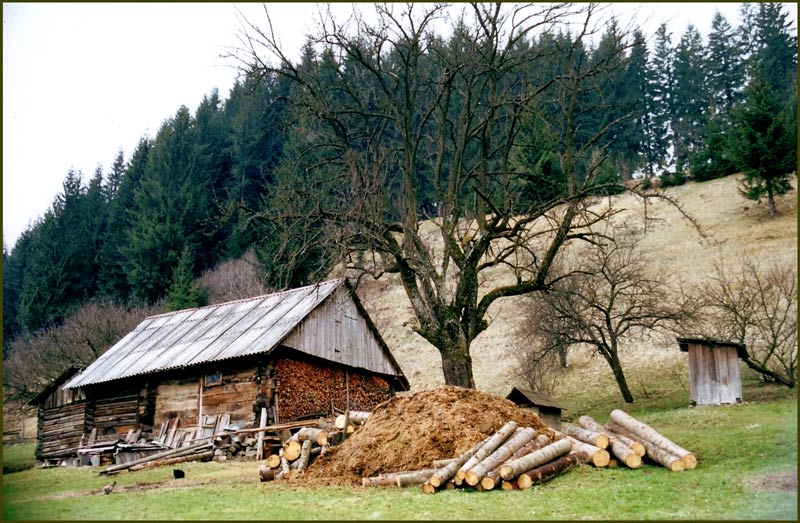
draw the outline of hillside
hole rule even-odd
[[[722,260],[728,265],[735,264],[744,254],[763,261],[773,257],[797,260],[797,187],[777,201],[779,217],[768,219],[766,202],[758,203],[746,199],[737,192],[735,176],[725,178],[702,183],[692,183],[666,190],[700,226],[703,235],[671,205],[662,201],[649,203],[646,215],[659,221],[649,223],[641,246],[651,260],[652,271],[660,273],[679,274],[689,284],[698,283],[713,272],[715,262]],[[362,281],[358,293],[409,380],[414,392],[442,385],[444,381],[438,351],[410,329],[414,320],[410,305],[396,275],[387,275],[376,281]],[[513,385],[522,383],[517,377],[514,353],[521,345],[514,332],[518,324],[520,299],[509,298],[501,301],[490,309],[490,327],[475,340],[472,349],[476,385],[480,390],[504,396]],[[622,362],[635,397],[656,393],[665,394],[688,387],[686,355],[680,353],[674,339],[658,340],[634,340],[621,351]],[[569,411],[570,405],[603,400],[614,402],[621,400],[607,364],[599,356],[593,357],[586,351],[572,351],[570,358],[570,368],[561,371],[554,393]],[[614,219],[642,226],[644,213],[642,204],[630,194],[600,200],[597,205],[611,204],[625,210]],[[666,380],[672,384],[670,390],[664,389]],[[436,241],[434,234],[428,234],[429,241]],[[586,383],[592,384],[591,391],[587,390]]]

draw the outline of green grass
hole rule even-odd
[[[7,474],[30,469],[36,466],[36,459],[34,455],[36,443],[25,443],[27,444],[4,445],[2,451],[3,474]]]
[[[675,399],[661,399],[650,404],[640,403],[627,410],[696,454],[700,462],[694,471],[672,472],[650,464],[634,471],[623,468],[603,469],[581,466],[548,483],[523,491],[481,493],[474,490],[449,490],[426,496],[417,488],[385,488],[311,487],[283,482],[259,483],[256,463],[196,463],[180,465],[187,475],[183,480],[172,479],[172,467],[116,475],[117,489],[111,496],[103,496],[99,490],[111,480],[90,468],[60,468],[27,470],[3,476],[3,520],[32,520],[187,519],[191,520],[338,519],[478,520],[491,519],[563,520],[584,519],[615,520],[685,519],[782,519],[797,519],[797,491],[778,488],[769,478],[776,473],[796,472],[797,460],[797,400],[791,394],[772,390],[763,393],[765,401],[733,406],[694,408],[674,408]]]

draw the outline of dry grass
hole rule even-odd
[[[776,201],[780,215],[774,219],[769,218],[766,202],[758,203],[747,200],[738,193],[736,177],[732,177],[701,183],[692,183],[666,190],[700,226],[703,235],[671,205],[663,201],[651,202],[647,208],[647,216],[657,219],[649,221],[641,247],[651,261],[652,270],[664,274],[679,274],[687,284],[697,284],[711,274],[719,260],[732,267],[744,254],[765,261],[771,258],[797,260],[797,199],[796,188]],[[411,329],[416,321],[404,292],[396,276],[388,275],[377,281],[363,281],[358,293],[409,380],[414,392],[444,385],[439,353]],[[474,341],[472,351],[476,385],[481,390],[503,396],[518,382],[514,352],[521,347],[515,333],[518,317],[519,300],[510,298],[496,303],[490,310],[490,327]],[[624,349],[623,362],[634,396],[664,395],[674,391],[688,389],[686,359],[672,339],[635,339]],[[598,356],[576,350],[572,353],[569,369],[562,372],[554,393],[568,409],[598,402],[619,402],[617,389],[606,363]],[[600,200],[597,205],[613,205],[626,210],[615,217],[618,222],[643,228],[644,207],[634,196],[627,194]],[[423,226],[422,232],[431,243],[437,241],[433,226]]]

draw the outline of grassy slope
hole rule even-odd
[[[648,519],[797,519],[797,491],[781,483],[787,472],[796,471],[797,453],[797,400],[778,390],[783,399],[714,408],[682,409],[640,408],[639,417],[696,453],[700,461],[696,470],[673,473],[651,464],[635,470],[620,468],[599,470],[584,465],[546,484],[525,491],[481,493],[473,490],[444,491],[428,497],[417,488],[380,488],[374,489],[335,487],[313,488],[277,483],[258,483],[256,463],[181,464],[187,478],[179,480],[172,479],[171,467],[117,475],[117,490],[108,497],[99,492],[110,480],[87,467],[27,470],[3,476],[3,520],[35,520],[50,519],[83,520],[141,519],[152,520],[193,519],[214,520],[363,519],[470,520],[501,519],[594,519],[617,520]]]
[[[747,200],[738,194],[735,176],[699,184],[693,183],[667,190],[699,224],[706,237],[701,236],[687,220],[682,219],[678,211],[665,202],[651,203],[647,210],[648,217],[658,219],[649,223],[642,247],[652,260],[653,270],[660,273],[679,274],[689,283],[699,283],[713,271],[715,262],[721,260],[734,265],[744,252],[763,261],[771,257],[797,259],[797,195],[795,190],[778,199],[779,218],[769,220],[765,201],[760,204]],[[413,390],[422,390],[444,384],[438,351],[410,329],[415,321],[406,297],[396,277],[389,275],[376,282],[365,281],[359,291],[366,307],[380,329],[409,380]],[[504,396],[512,385],[522,383],[516,375],[514,352],[521,345],[514,332],[518,321],[519,300],[509,297],[490,308],[490,327],[475,340],[472,349],[475,379],[479,389]],[[674,339],[636,339],[623,348],[622,360],[636,399],[683,392],[688,403],[688,374],[685,354],[680,353]],[[571,357],[571,367],[559,377],[555,394],[570,411],[587,409],[594,405],[617,401],[619,394],[606,363],[599,357],[578,351]],[[609,199],[615,207],[627,209],[616,218],[641,228],[644,214],[641,203],[629,194]],[[422,224],[428,241],[437,242],[433,229]],[[609,204],[604,198],[597,205]]]

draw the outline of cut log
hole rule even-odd
[[[264,464],[259,465],[259,477],[261,482],[272,481],[276,478],[277,470],[271,467]]]
[[[502,480],[501,485],[501,489],[504,490],[517,490],[519,489],[516,478],[513,480],[508,481],[506,480]]]
[[[388,473],[366,478],[362,478],[362,486],[368,487],[379,486],[405,486],[423,484],[428,481],[433,474],[438,470],[434,468],[429,468],[412,471],[404,471]]]
[[[422,489],[423,493],[428,494],[432,494],[436,492],[436,487],[433,486],[430,482],[429,480],[422,485]]]
[[[520,474],[517,479],[517,484],[519,489],[525,489],[537,484],[545,482],[565,472],[579,464],[579,459],[575,454],[570,454],[561,457],[551,462]]]
[[[567,423],[561,425],[561,432],[573,438],[601,449],[606,449],[609,444],[609,437],[603,433]]]
[[[283,446],[284,456],[287,460],[287,461],[292,462],[299,458],[302,449],[302,445],[298,441],[290,440],[286,441]]]
[[[516,429],[518,425],[512,420],[504,424],[499,430],[489,437],[481,448],[477,450],[473,456],[463,465],[457,470],[454,481],[457,485],[461,485],[466,476],[466,472],[489,455],[501,445]]]
[[[682,460],[677,456],[672,454],[628,431],[624,428],[612,422],[608,422],[605,427],[614,434],[618,434],[632,439],[636,439],[646,448],[646,456],[652,461],[663,466],[672,471],[680,471],[685,469],[686,467]]]
[[[543,448],[509,462],[502,466],[500,474],[504,480],[510,480],[515,478],[521,473],[554,460],[567,453],[572,449],[572,442],[566,438],[554,442]]]
[[[605,427],[589,416],[584,415],[579,418],[579,423],[582,427],[604,433],[610,438],[617,438],[624,444],[630,448],[638,455],[641,457],[645,456],[646,451],[644,447],[640,442],[623,435],[609,430]]]
[[[535,438],[519,449],[510,457],[508,461],[521,457],[546,446],[552,442],[545,434],[538,434]],[[503,463],[501,463],[494,469],[488,473],[481,481],[482,487],[486,490],[493,490],[501,481],[500,473]]]
[[[575,439],[562,433],[556,431],[557,438],[558,437],[570,440],[572,444],[572,453],[576,455],[581,463],[590,463],[596,467],[600,468],[605,467],[609,464],[610,456],[607,451]]]
[[[175,457],[180,455],[189,454],[196,452],[200,449],[206,447],[211,447],[211,443],[205,442],[177,449],[172,449],[135,460],[127,463],[110,466],[98,473],[101,474],[108,474],[113,473],[130,468],[133,466],[152,461],[164,458]]]
[[[371,412],[363,411],[349,411],[336,417],[335,424],[336,428],[340,429],[344,429],[348,425],[359,425],[364,423],[369,416]],[[349,416],[349,423],[347,423],[348,419]]]
[[[508,461],[515,452],[535,438],[537,432],[532,428],[528,427],[516,428],[512,435],[493,452],[466,472],[465,479],[468,485],[475,486],[491,471]]]
[[[683,462],[684,468],[691,469],[695,468],[697,464],[696,458],[692,452],[681,447],[670,440],[648,425],[638,420],[619,409],[613,409],[610,415],[611,420],[618,425],[639,437],[642,443],[649,442],[665,450],[670,454],[677,455]]]
[[[454,477],[458,469],[470,459],[486,442],[489,438],[487,437],[456,458],[451,462],[438,470],[430,477],[430,482],[434,488],[438,488],[445,484]]]
[[[211,450],[201,452],[194,452],[175,457],[154,460],[139,464],[129,468],[130,471],[135,471],[187,462],[192,461],[207,461],[213,459],[215,451]]]
[[[445,467],[458,458],[446,458],[444,459],[433,460],[432,465],[435,468],[441,468]]]
[[[297,439],[301,443],[306,440],[310,440],[317,445],[322,446],[327,444],[328,440],[328,432],[322,429],[314,427],[303,427],[296,433]]]
[[[298,465],[297,469],[300,474],[307,468],[309,461],[311,453],[312,444],[312,440],[308,439],[302,442],[300,455],[298,461]]]
[[[645,457],[646,451],[645,446],[638,440],[634,438],[632,434],[612,422],[608,422],[604,427],[605,431],[613,438],[617,438],[629,447],[641,457]]]
[[[278,468],[280,465],[280,456],[277,454],[271,454],[267,459],[267,465],[272,468]]]

